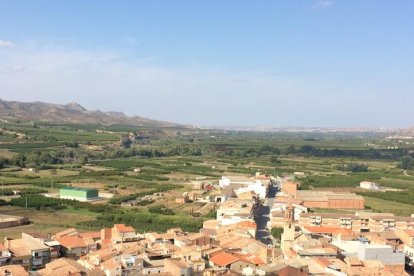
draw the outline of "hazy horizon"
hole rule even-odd
[[[62,104],[74,101],[91,110],[116,111],[153,119],[202,126],[260,126],[337,127],[409,127],[414,125],[412,120],[414,97],[414,55],[412,51],[414,44],[414,1],[305,0],[301,1],[198,1],[125,1],[121,2],[77,1],[56,2],[49,0],[40,2],[1,2],[0,9],[0,98],[4,100],[25,101],[38,101]]]

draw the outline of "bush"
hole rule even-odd
[[[402,158],[401,159],[401,163],[400,165],[402,169],[407,170],[412,168],[414,164],[414,160],[410,156],[406,156]]]
[[[173,215],[175,214],[173,210],[162,205],[158,206],[150,207],[149,210],[148,208],[149,212],[154,213],[165,215]]]
[[[280,241],[281,240],[281,236],[283,232],[284,229],[279,227],[274,227],[276,228],[272,228],[271,231],[271,235],[276,239]]]

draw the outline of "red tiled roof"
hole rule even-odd
[[[210,258],[210,261],[217,265],[221,267],[224,267],[233,263],[239,260],[239,258],[231,254],[224,252],[220,252],[222,253],[217,254]]]
[[[327,234],[337,234],[348,235],[352,235],[352,230],[350,229],[343,228],[339,227],[335,227],[317,226],[305,226],[304,228],[310,232],[314,233]]]
[[[237,255],[239,258],[240,259],[248,263],[250,263],[256,265],[261,265],[266,263],[260,258],[255,255],[249,254],[245,254],[243,255]]]
[[[406,234],[410,236],[410,237],[414,237],[414,230],[410,230],[412,229],[408,230],[405,230]]]
[[[238,222],[237,225],[238,227],[245,228],[252,228],[256,229],[257,227],[256,223],[255,223],[252,221],[240,221],[242,222]]]
[[[96,231],[94,232],[87,232],[79,233],[79,236],[82,237],[89,237],[93,239],[100,239],[101,237],[101,233],[100,231]]]
[[[324,267],[326,267],[330,265],[332,265],[332,264],[327,258],[319,257],[315,257],[314,260]]]
[[[113,270],[121,267],[121,264],[117,262],[114,258],[108,260],[103,263],[102,262],[102,267],[109,270]]]
[[[135,232],[135,229],[133,227],[129,226],[125,226],[125,224],[115,224],[114,227],[118,232],[123,233],[131,232]]]
[[[78,233],[76,229],[74,228],[69,228],[69,229],[56,233],[55,236],[56,237],[58,238],[69,235],[77,235]]]
[[[75,248],[86,247],[87,245],[83,238],[82,238],[78,236],[65,236],[63,237],[55,239],[63,246],[67,248]]]

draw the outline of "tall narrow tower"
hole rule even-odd
[[[285,252],[289,249],[291,244],[294,240],[295,236],[295,231],[294,212],[294,208],[292,205],[292,197],[290,197],[285,211],[284,224],[284,230],[281,239],[281,243],[282,251],[286,251]]]

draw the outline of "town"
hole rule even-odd
[[[163,232],[138,232],[133,227],[120,223],[103,228],[99,231],[86,232],[71,228],[55,233],[38,233],[22,232],[20,238],[4,238],[1,248],[0,275],[103,275],[112,276],[135,275],[170,275],[175,276],[206,275],[408,275],[414,260],[414,217],[401,217],[385,213],[364,212],[364,198],[352,193],[340,192],[299,190],[300,185],[296,180],[299,174],[281,177],[258,173],[254,177],[232,176],[223,176],[215,186],[218,195],[210,199],[217,203],[216,218],[205,221],[199,232],[185,232],[178,226]],[[313,212],[318,208],[337,210],[352,210],[356,213],[326,212]],[[363,181],[361,187],[367,189],[377,189],[376,184]],[[184,205],[187,201],[188,193],[180,197]],[[86,190],[93,198],[97,193]],[[62,189],[63,194],[67,194],[67,189]]]
[[[202,1],[186,0],[62,0],[23,1],[1,0],[0,5],[0,276],[232,276],[414,276],[414,53],[414,1],[298,0],[293,1],[253,0]]]

